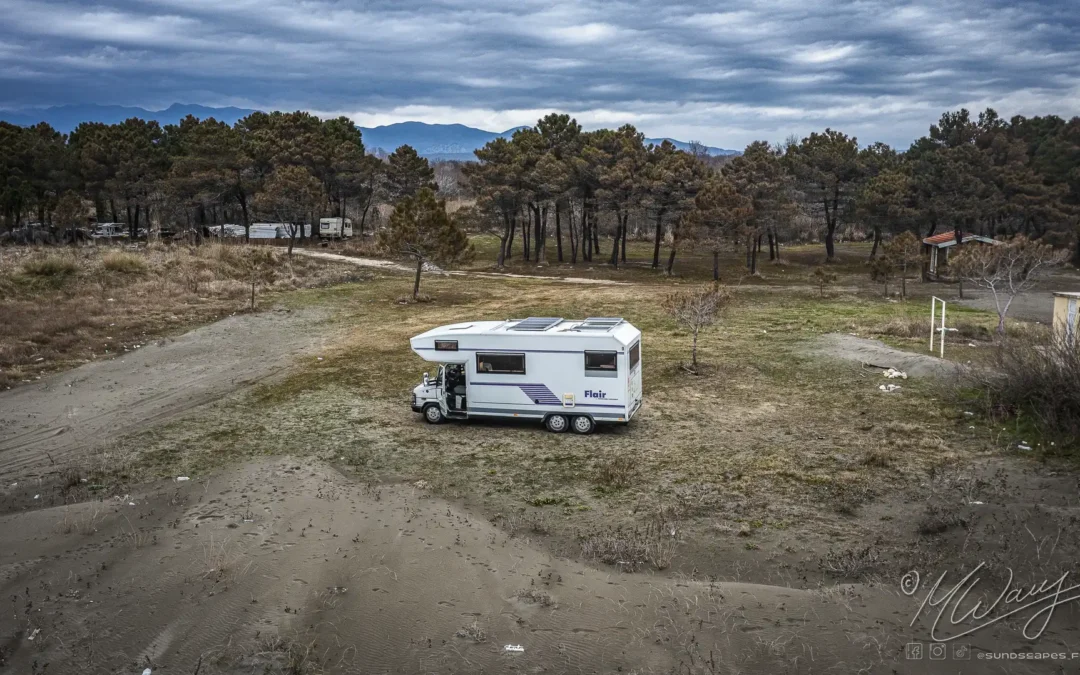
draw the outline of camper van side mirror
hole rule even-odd
[[[429,377],[429,373],[425,372],[423,375],[423,382],[424,386],[429,386],[430,384]]]

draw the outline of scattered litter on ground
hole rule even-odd
[[[143,671],[142,675],[151,675],[152,671],[151,672],[151,668],[147,668]]]
[[[520,645],[508,645],[510,644],[504,646],[504,651],[508,652],[523,653],[524,651],[524,647]]]
[[[1029,451],[1032,449],[1029,445],[1021,443],[1017,446],[1019,450],[1025,451]]]
[[[33,499],[36,500],[38,500],[40,498],[40,494],[36,494]]]
[[[964,415],[970,417],[974,416],[975,413],[970,411],[966,411],[965,410]]]
[[[891,367],[883,372],[883,376],[887,378],[893,379],[898,378],[907,379],[907,374],[904,372],[896,369],[896,368]]]
[[[189,481],[191,479],[187,476],[178,476],[176,479],[177,482]]]
[[[968,504],[971,505],[984,505],[984,501],[969,501]]]
[[[902,388],[898,385],[891,384],[885,385],[884,384],[879,386],[879,390],[887,393],[896,391]]]
[[[136,503],[134,502],[129,502],[129,506],[133,506],[132,507],[136,506]]]
[[[28,638],[29,641],[33,641],[40,632],[42,630],[39,628],[35,628],[31,635]]]

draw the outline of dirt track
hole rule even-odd
[[[0,485],[37,478],[65,464],[71,454],[176,416],[239,388],[273,375],[301,354],[313,355],[326,336],[313,329],[324,313],[305,310],[236,315],[175,338],[166,338],[113,359],[94,362],[0,394]]]
[[[205,673],[316,672],[314,666],[341,673],[435,672],[672,673],[712,658],[717,669],[688,672],[854,672],[862,667],[884,672],[956,672],[896,661],[908,631],[903,619],[915,610],[912,600],[886,590],[852,586],[817,592],[750,584],[679,581],[642,574],[617,574],[556,558],[415,486],[362,486],[320,463],[281,458],[190,481],[158,483],[119,498],[7,515],[0,520],[4,596],[18,599],[0,622],[11,672],[32,672],[33,662],[54,664],[47,672],[140,672],[144,666],[170,673]],[[299,660],[312,670],[284,670]],[[524,653],[506,652],[507,644],[523,646]]]
[[[382,269],[408,273],[414,273],[416,269],[382,259],[357,257],[310,250],[296,249],[294,253],[320,259],[351,264],[358,266]],[[562,283],[593,285],[629,285],[625,282],[604,279],[596,279],[576,277],[565,277],[517,274],[513,273],[448,271],[439,273],[457,276],[497,277],[510,278],[544,280]]]

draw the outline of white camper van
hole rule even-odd
[[[340,239],[341,238],[351,238],[353,234],[353,228],[351,219],[338,217],[336,218],[320,218],[319,233],[320,238]]]
[[[577,320],[543,317],[517,320],[467,322],[437,327],[410,339],[412,349],[425,360],[440,364],[434,378],[425,372],[423,383],[413,390],[411,407],[430,423],[477,417],[504,417],[542,420],[551,432],[571,430],[584,435],[593,431],[597,423],[628,423],[642,403],[641,331],[621,318],[600,317]]]

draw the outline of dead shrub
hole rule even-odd
[[[42,257],[33,257],[23,263],[21,269],[23,273],[30,276],[58,278],[73,275],[78,272],[79,267],[77,263],[72,257],[58,254],[50,254]]]
[[[1075,452],[1080,443],[1080,347],[1065,344],[1064,339],[1037,332],[1022,337],[1012,336],[1005,338],[995,347],[991,369],[971,371],[958,394],[963,404],[970,405],[972,397],[989,419],[997,423],[1009,418],[1030,422],[1044,439],[1054,441],[1056,447]]]
[[[580,538],[579,545],[582,556],[589,559],[616,566],[626,571],[636,571],[647,562],[648,554],[646,543],[640,531],[636,530],[617,529]]]
[[[881,558],[878,552],[871,547],[867,546],[861,549],[854,549],[830,550],[820,561],[821,568],[830,573],[847,578],[859,578],[875,570],[881,564]]]
[[[486,633],[477,621],[475,621],[471,624],[463,627],[457,631],[455,635],[460,638],[469,639],[476,643],[482,643],[486,641],[487,637]]]
[[[147,262],[144,257],[134,253],[123,251],[112,251],[102,256],[102,265],[105,270],[125,274],[141,274],[146,272],[148,268]]]
[[[948,505],[928,504],[923,515],[919,520],[917,526],[918,533],[925,536],[931,536],[941,534],[953,527],[959,525],[966,525],[966,521],[959,513],[956,505]]]
[[[541,605],[544,607],[555,607],[556,604],[552,596],[545,590],[534,588],[520,589],[515,596],[522,601]]]
[[[258,672],[267,675],[320,675],[325,671],[321,664],[316,640],[305,642],[285,639],[277,636],[271,636],[261,640],[251,651],[243,661],[243,665],[253,666],[252,672]]]
[[[618,489],[629,487],[637,477],[637,464],[634,458],[626,454],[619,454],[612,457],[600,460],[597,466],[595,480],[598,485]]]
[[[616,566],[625,571],[635,572],[648,562],[660,571],[669,567],[679,544],[678,537],[679,521],[674,509],[661,507],[645,525],[631,528],[617,528],[579,537],[580,550],[583,557]]]

